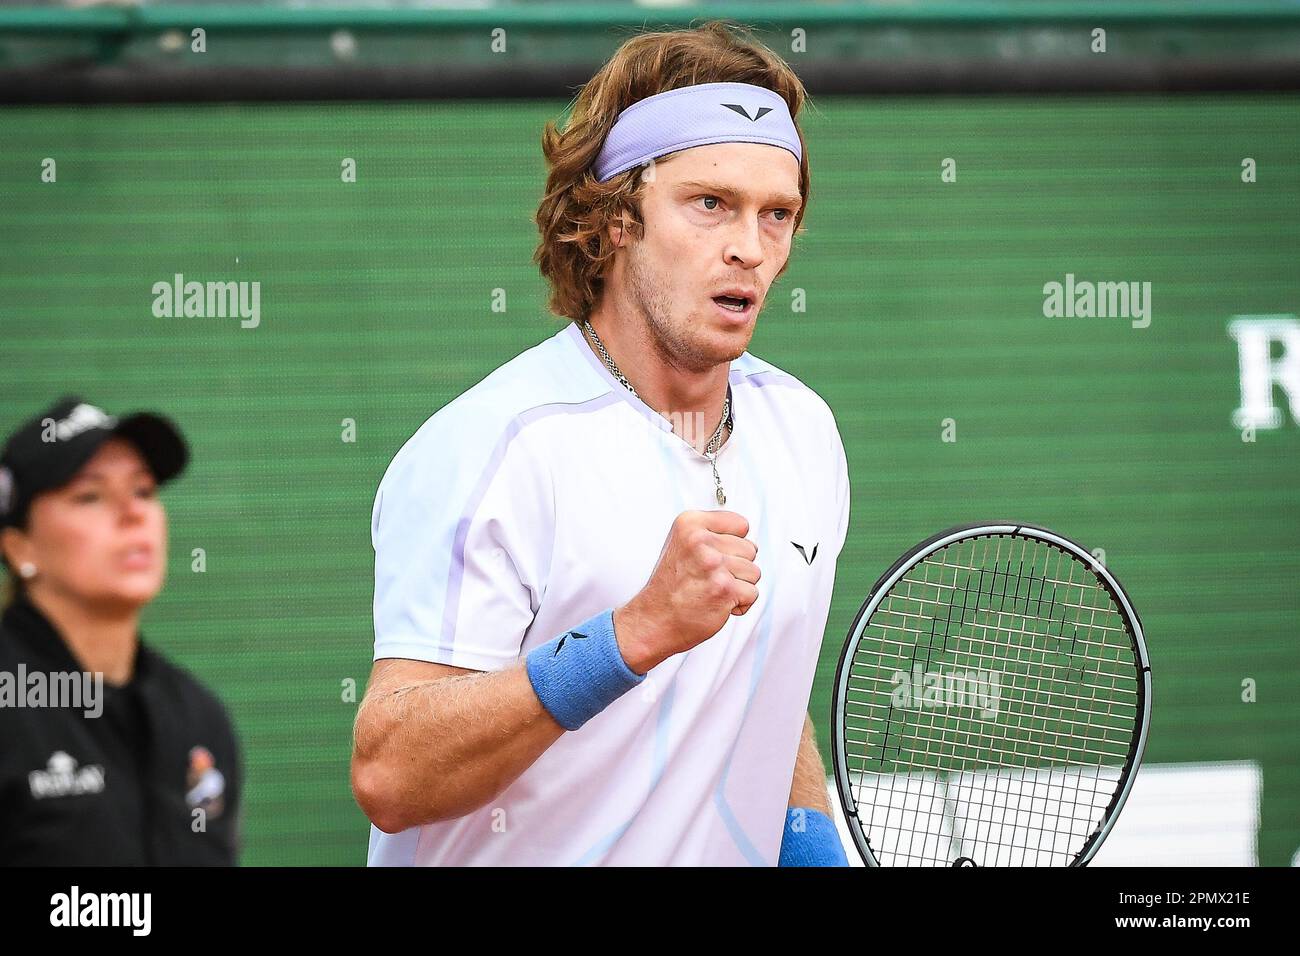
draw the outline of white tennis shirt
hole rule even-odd
[[[844,449],[829,405],[795,377],[746,352],[729,366],[735,429],[716,457],[729,509],[747,518],[761,573],[756,604],[702,644],[653,668],[644,682],[553,745],[489,805],[462,817],[389,834],[371,826],[369,865],[776,865],[797,752],[849,517],[849,486]],[[486,671],[506,668],[535,648],[607,608],[621,606],[645,586],[675,517],[685,510],[718,510],[712,467],[668,421],[619,383],[590,349],[578,325],[572,324],[508,362],[430,417],[394,457],[380,484],[373,508],[375,658],[406,658]]]

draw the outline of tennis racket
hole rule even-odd
[[[868,866],[1082,866],[1092,859],[1121,812],[1144,751],[1150,719],[1151,675],[1140,619],[1117,579],[1082,546],[1042,528],[1007,522],[956,526],[909,549],[875,584],[853,623],[838,664],[832,713],[834,769],[839,797],[858,852]]]

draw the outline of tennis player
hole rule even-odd
[[[537,219],[543,237],[536,258],[552,289],[551,310],[570,320],[562,330],[514,358],[433,415],[398,452],[380,483],[371,518],[376,561],[374,667],[355,727],[352,784],[371,823],[371,865],[845,865],[807,706],[850,510],[844,449],[828,404],[799,380],[747,351],[758,315],[787,263],[808,195],[808,158],[795,119],[806,95],[795,74],[775,55],[732,26],[714,22],[695,30],[641,34],[628,41],[582,90],[563,133],[549,123],[542,139],[550,173]]]

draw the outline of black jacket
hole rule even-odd
[[[227,865],[236,863],[242,777],[237,742],[229,719],[220,701],[192,676],[140,641],[132,680],[117,688],[101,681],[98,693],[54,627],[31,603],[20,596],[0,618],[0,865]]]

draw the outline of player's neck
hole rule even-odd
[[[620,371],[632,384],[641,400],[669,420],[675,433],[700,451],[704,451],[719,422],[726,397],[730,363],[724,362],[705,370],[684,368],[665,352],[644,324],[616,321],[597,310],[590,318],[591,325]],[[584,331],[583,338],[599,359],[603,360],[590,338]],[[722,445],[730,436],[730,430],[723,428]]]

